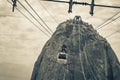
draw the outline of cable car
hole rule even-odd
[[[66,58],[66,53],[60,52],[58,56],[59,59],[66,59],[67,57]]]
[[[66,48],[67,48],[65,44],[64,46],[63,44],[62,49],[59,53],[58,51],[57,59],[58,63],[65,64],[67,63],[67,55]]]
[[[73,23],[79,24],[77,23],[82,23],[82,21],[81,16],[77,16],[77,14],[74,18]]]

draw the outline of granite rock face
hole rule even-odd
[[[71,20],[68,20],[60,24],[59,25],[53,35],[48,41],[45,45],[34,66],[33,72],[32,75],[31,80],[120,80],[120,64],[114,52],[105,38],[101,37],[97,32],[97,31],[93,29],[92,25],[90,25],[87,23],[80,20],[82,19],[75,19]],[[59,63],[57,59],[57,56],[61,49],[61,47],[64,43],[67,47],[67,63],[65,64]]]

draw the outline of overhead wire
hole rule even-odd
[[[35,10],[30,4],[27,0],[24,1],[27,3],[27,4],[33,11],[39,18],[45,25],[52,34],[53,32],[46,23],[39,15]]]
[[[120,18],[120,16],[117,17],[104,25],[103,25],[100,27],[96,29],[98,30],[102,28],[116,20]]]
[[[51,17],[56,23],[58,23],[56,19],[54,19],[56,18],[52,16],[52,15],[45,6],[46,5],[42,4],[41,0],[40,3],[41,5]]]
[[[37,28],[42,32],[48,37],[51,37],[41,29],[31,20],[29,19],[31,18],[29,18],[21,11],[17,8],[16,9],[19,13],[20,11],[20,15],[21,14],[28,20]],[[8,0],[6,1],[12,5],[12,3]]]
[[[110,20],[116,16],[120,13],[120,11],[118,12],[114,15],[106,20],[98,26],[94,28],[96,29],[102,26]]]
[[[118,30],[105,37],[106,38],[108,38],[117,33],[120,32],[120,30]]]
[[[116,17],[118,15],[120,14],[120,11],[118,12],[114,15],[112,17],[108,18],[106,21],[99,25],[98,27],[96,27],[97,30],[101,29],[102,27],[105,27],[105,26],[118,19],[118,18],[120,18],[120,16]],[[117,33],[120,31],[118,30],[105,37],[105,38],[108,38]],[[115,17],[116,17],[115,19],[112,20],[111,19]],[[111,21],[110,20],[111,20]],[[109,21],[109,22],[108,22]],[[108,22],[108,23],[107,22]]]
[[[114,21],[115,21],[120,18],[120,16],[119,16],[115,18],[109,22],[104,25],[103,25],[96,30],[98,30],[102,28],[111,23]],[[118,30],[114,32],[105,37],[106,38],[108,38],[117,33],[120,32],[120,30]],[[120,11],[108,19],[109,20],[116,16],[120,13]]]
[[[40,23],[30,11],[18,0],[18,3],[30,14],[40,25],[42,27],[51,35],[51,33]]]
[[[107,25],[111,23],[119,18],[120,18],[120,16],[118,16],[118,17],[112,20],[108,23],[103,26],[99,27],[97,30],[101,29],[101,28],[106,26]]]

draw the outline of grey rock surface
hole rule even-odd
[[[45,45],[34,66],[33,72],[32,75],[31,80],[120,80],[120,64],[115,54],[107,40],[98,34],[96,30],[90,25],[87,23],[80,20],[81,21],[71,20],[67,20],[59,25],[53,35],[48,41]],[[62,64],[57,61],[57,56],[61,49],[61,47],[64,43],[67,47],[67,56],[68,54],[67,62],[66,64]]]

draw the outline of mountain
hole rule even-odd
[[[96,30],[89,24],[83,21],[82,20],[80,16],[75,16],[75,18],[70,20],[68,20],[60,24],[59,25],[56,30],[52,36],[47,42],[43,48],[41,53],[38,58],[34,66],[33,72],[31,78],[31,80],[120,80],[120,75],[119,77],[120,71],[120,64],[115,54],[107,40],[98,34]],[[63,47],[64,44],[67,47]]]

